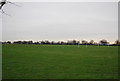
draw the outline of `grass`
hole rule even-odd
[[[9,45],[5,44],[4,46],[3,44],[3,75],[3,79],[117,79],[118,77],[118,47],[116,46],[109,46],[111,47],[105,46],[88,46],[86,49],[86,46],[78,46],[80,47],[73,45],[16,45]]]

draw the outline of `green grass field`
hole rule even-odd
[[[109,46],[111,47],[105,46],[88,46],[86,49],[86,46],[78,46],[80,47],[73,45],[9,45],[5,44],[7,45],[3,45],[2,52],[3,50],[3,79],[117,79],[118,77],[118,47],[116,46]]]

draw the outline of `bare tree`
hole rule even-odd
[[[7,41],[7,44],[11,44],[11,41]]]
[[[116,39],[115,44],[120,45],[120,41],[118,39],[117,41]]]
[[[94,40],[90,40],[89,44],[92,45],[95,43]]]
[[[85,45],[89,43],[85,40],[82,40],[82,44],[86,44]]]
[[[101,41],[100,39],[100,44],[102,45],[106,45],[110,42],[107,42],[107,40],[103,39]]]

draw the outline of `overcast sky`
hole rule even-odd
[[[22,7],[18,7],[14,5],[10,4],[5,5],[4,7],[4,11],[11,16],[9,16],[3,15],[3,41],[12,40],[10,41],[19,40],[32,40],[36,41],[43,40],[53,40],[57,41],[60,40],[70,40],[74,39],[79,40],[88,40],[88,41],[92,39],[96,41],[98,41],[101,39],[106,39],[111,42],[114,42],[117,38],[118,40],[118,3],[116,2],[26,2],[22,3],[15,3],[17,4],[21,6]]]

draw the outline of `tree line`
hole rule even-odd
[[[68,40],[67,42],[63,41],[57,41],[59,42],[45,40],[43,41],[39,41],[35,42],[31,41],[16,41],[12,42],[10,41],[0,42],[0,43],[5,44],[33,44],[46,45],[44,44],[49,45],[111,45],[115,46],[118,45],[116,46],[120,45],[120,41],[118,40],[115,41],[114,44],[110,44],[107,40],[103,39],[98,42],[98,43],[93,40],[88,41],[84,40],[81,41],[81,42],[77,40]]]

